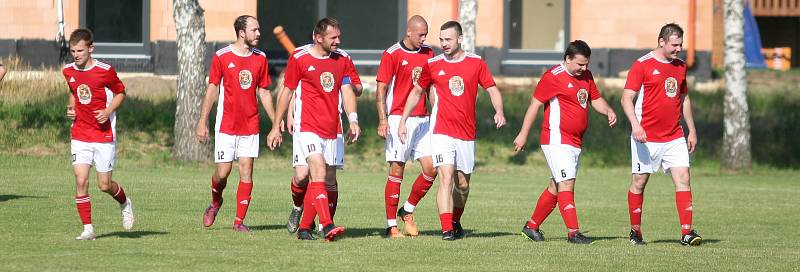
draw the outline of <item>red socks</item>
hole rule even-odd
[[[641,230],[640,230],[642,214],[643,198],[643,194],[636,194],[629,191],[628,194],[628,201],[631,229],[641,235]]]
[[[316,182],[310,182],[308,186],[308,191],[304,200],[304,206],[307,207],[313,206],[316,213],[319,217],[319,223],[324,226],[333,223],[330,213],[329,206],[329,201],[324,180],[321,180]],[[309,210],[310,209],[305,209],[304,214]],[[307,222],[307,227],[312,222]],[[312,217],[310,221],[314,221]],[[303,226],[302,221],[300,226]]]
[[[85,195],[81,196],[80,195],[75,197],[76,206],[79,216],[81,220],[83,225],[92,224],[91,215],[91,201],[89,195]]]
[[[238,186],[237,193],[237,199],[236,216],[233,224],[241,224],[245,218],[248,210],[251,198],[251,194],[253,185],[252,181],[248,183],[243,182],[245,181],[240,181]]]
[[[385,201],[385,208],[387,221],[392,221],[396,222],[396,216],[398,208],[399,200],[399,196],[401,189],[401,184],[403,177],[399,176],[389,175],[386,182],[384,195]]]
[[[328,196],[329,206],[329,210],[332,222],[335,215],[338,202],[338,184],[334,184],[332,185],[326,185],[326,189]]]
[[[565,191],[563,192],[558,192],[557,199],[560,211],[564,222],[569,231],[569,237],[572,237],[579,230],[579,226],[577,217],[577,213],[574,201],[574,192]]]
[[[225,188],[227,184],[227,178],[215,181],[213,176],[212,175],[211,184],[212,199],[212,203],[211,205],[218,208],[221,206],[222,202],[222,193]]]
[[[411,191],[408,197],[407,202],[415,206],[419,203],[419,202],[426,194],[430,188],[431,188],[436,177],[436,175],[432,176],[427,176],[424,172],[419,174],[414,183]]]
[[[693,214],[692,195],[692,191],[681,191],[676,193],[676,204],[682,236],[688,234],[692,229],[692,218]]]
[[[296,207],[303,207],[303,200],[306,193],[307,187],[300,187],[296,185],[296,177],[292,176],[291,188],[293,205]]]
[[[558,201],[557,195],[553,194],[546,189],[545,189],[540,196],[538,200],[533,213],[530,220],[526,225],[527,228],[539,230],[540,226],[551,213],[555,208]]]
[[[127,198],[122,186],[117,183],[118,190],[111,196],[120,204],[124,204],[126,202]]]
[[[442,231],[443,232],[445,232],[453,230],[453,214],[451,213],[442,213],[440,215],[439,214]]]
[[[453,210],[452,218],[454,222],[460,222],[461,216],[463,215],[464,211],[464,207],[454,207]]]

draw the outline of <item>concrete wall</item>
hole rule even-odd
[[[492,47],[501,48],[503,45],[503,6],[500,1],[494,0],[478,0],[478,8],[476,36],[476,47]],[[439,47],[439,30],[442,24],[448,21],[458,19],[453,17],[455,9],[454,5],[458,1],[446,0],[408,0],[408,16],[419,15],[423,16],[428,22],[429,26],[429,32],[426,44],[433,46]]]

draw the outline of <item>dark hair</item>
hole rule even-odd
[[[241,30],[245,30],[247,25],[247,21],[249,18],[256,19],[255,17],[248,15],[242,15],[238,17],[235,20],[233,25],[236,33],[237,38],[238,36],[238,32]]]
[[[340,25],[338,21],[334,18],[330,17],[325,17],[327,18],[320,19],[316,24],[313,31],[313,35],[324,35],[326,32],[329,26],[335,28],[340,28]]]
[[[463,35],[463,32],[461,24],[456,21],[447,21],[449,22],[445,22],[441,27],[440,30],[445,30],[451,28],[455,28],[456,31],[459,36]]]
[[[658,38],[665,40],[663,41],[668,41],[670,37],[674,35],[679,37],[680,38],[684,37],[683,36],[683,30],[678,24],[674,23],[668,23],[661,28],[660,31]]]
[[[70,45],[74,45],[80,42],[81,41],[85,41],[88,45],[92,45],[93,43],[93,34],[91,30],[84,28],[79,28],[74,30],[71,34],[69,39],[69,43]]]
[[[576,40],[571,42],[566,49],[564,55],[565,61],[567,58],[572,59],[577,55],[582,55],[588,59],[589,59],[591,54],[591,50],[587,43],[581,40]]]

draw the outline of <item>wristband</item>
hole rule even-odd
[[[358,116],[357,112],[353,112],[348,114],[348,118],[349,122],[354,122],[358,123]]]

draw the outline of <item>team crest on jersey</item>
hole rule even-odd
[[[580,89],[577,93],[577,97],[580,104],[583,108],[587,108],[588,98],[588,93],[586,89]]]
[[[669,77],[665,80],[664,85],[665,83],[664,87],[666,91],[666,95],[671,98],[673,98],[677,95],[678,89],[678,84],[677,80],[673,77]]]
[[[323,72],[320,76],[320,82],[322,87],[325,92],[331,92],[333,89],[335,84],[333,74],[329,72]]]
[[[78,99],[80,103],[86,105],[90,103],[91,101],[92,95],[91,90],[89,86],[85,84],[82,84],[77,87],[77,93]]]
[[[252,73],[248,70],[242,70],[239,72],[238,79],[239,77],[240,88],[243,90],[249,89],[251,87],[252,81]]]
[[[422,71],[422,67],[417,66],[412,69],[412,83],[417,86],[417,82],[420,76]]]
[[[454,76],[449,79],[449,86],[451,93],[455,96],[461,96],[464,92],[464,83],[463,79],[459,76]]]

